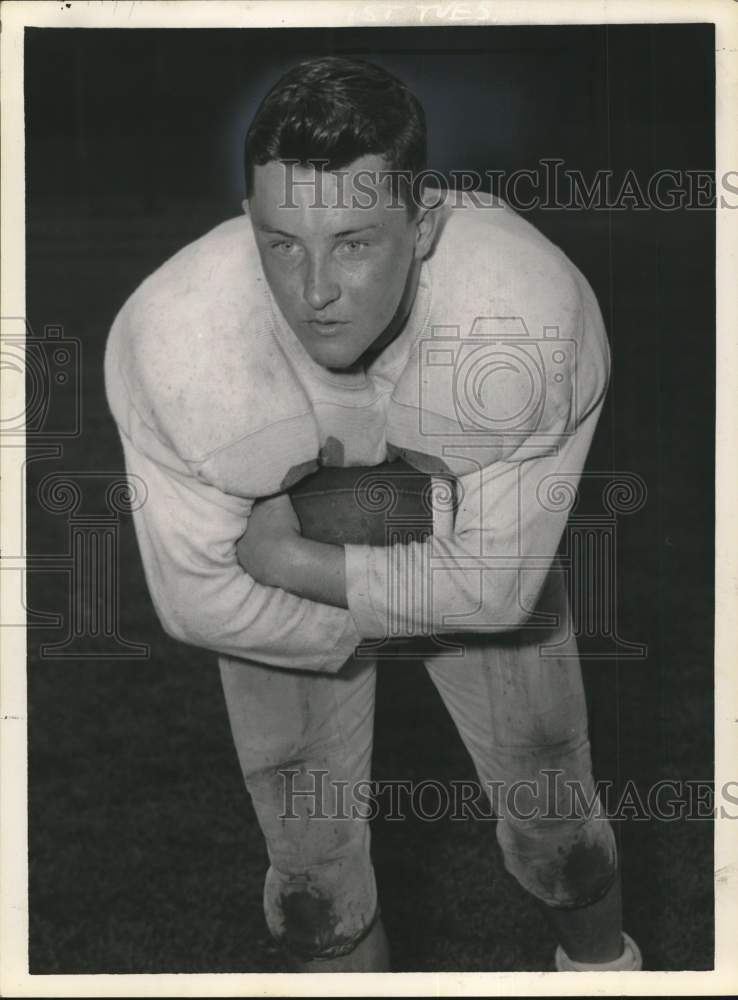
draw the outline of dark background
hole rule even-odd
[[[708,25],[280,30],[154,30],[30,29],[26,31],[27,314],[36,337],[51,323],[81,343],[82,433],[64,441],[61,458],[38,457],[28,465],[28,543],[31,556],[64,556],[70,520],[38,502],[39,482],[52,471],[66,472],[86,489],[83,473],[121,471],[123,458],[102,391],[104,340],[115,313],[141,280],[182,245],[241,210],[241,136],[265,88],[298,58],[331,51],[365,55],[405,78],[425,105],[430,133],[430,165],[441,170],[534,168],[543,157],[558,157],[590,178],[599,169],[634,170],[644,182],[656,169],[714,169],[714,36]],[[231,744],[214,655],[173,642],[161,632],[148,598],[129,516],[121,518],[117,576],[121,635],[150,647],[146,659],[74,658],[42,656],[40,645],[65,639],[70,582],[64,573],[36,570],[28,575],[28,606],[63,615],[62,628],[31,629],[28,649],[29,743],[30,963],[32,973],[279,971],[279,959],[265,930],[260,899],[266,856]],[[712,211],[539,211],[528,216],[583,269],[599,297],[612,345],[614,377],[587,469],[637,473],[649,488],[644,509],[618,521],[619,634],[648,645],[647,659],[584,662],[596,774],[621,789],[632,780],[643,794],[659,778],[710,780],[713,766],[713,649],[714,217]],[[551,968],[554,941],[533,904],[502,870],[490,822],[375,822],[373,853],[397,970],[535,970]],[[709,821],[617,823],[625,885],[625,926],[641,945],[650,969],[704,969],[712,966],[712,830]],[[375,778],[472,778],[471,764],[419,664],[389,664],[380,671]]]

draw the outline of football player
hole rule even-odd
[[[130,472],[145,480],[149,498],[133,516],[153,604],[169,635],[218,653],[233,738],[269,854],[263,902],[268,926],[297,971],[370,971],[390,968],[364,815],[316,819],[309,793],[322,773],[323,815],[330,814],[336,788],[352,788],[370,776],[376,655],[385,636],[453,638],[454,645],[425,645],[424,660],[487,789],[496,787],[497,835],[506,868],[541,905],[558,935],[556,969],[639,969],[639,948],[622,930],[617,850],[609,822],[571,807],[566,788],[593,797],[586,709],[564,574],[555,557],[569,508],[555,499],[555,483],[577,484],[602,406],[609,377],[609,351],[598,304],[585,278],[556,246],[496,198],[437,191],[416,182],[426,168],[425,119],[419,102],[400,81],[376,65],[329,56],[299,64],[263,100],[247,135],[245,212],[186,247],[144,281],[116,317],[106,352],[106,386]],[[319,542],[302,536],[288,488],[321,465],[371,467],[398,457],[439,482],[454,480],[458,504],[437,509],[431,538],[383,547]],[[285,773],[297,792],[286,810]]]

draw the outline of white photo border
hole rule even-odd
[[[580,973],[408,973],[299,976],[286,974],[36,975],[28,974],[26,638],[23,628],[0,628],[1,653],[0,808],[3,820],[0,836],[0,994],[6,996],[287,996],[668,995],[738,994],[738,954],[734,934],[738,923],[738,825],[718,816],[715,825],[715,970],[700,972]],[[25,27],[234,27],[351,27],[669,23],[713,23],[716,34],[717,178],[738,165],[738,141],[734,120],[738,99],[738,5],[730,0],[705,0],[699,3],[668,0],[565,0],[483,0],[479,2],[343,2],[187,2],[23,2],[8,0],[2,4],[0,37],[2,122],[2,273],[0,317],[25,316],[23,33]],[[716,788],[734,778],[738,751],[738,685],[735,674],[738,590],[738,545],[731,519],[738,495],[738,462],[734,436],[738,427],[738,347],[735,290],[738,286],[737,212],[721,204],[716,209],[717,237],[716,591],[715,686]],[[24,552],[25,517],[20,488],[25,450],[20,446],[2,449],[1,542],[3,552]],[[22,389],[0,372],[2,414],[23,412]],[[17,620],[19,595],[0,587],[0,621]]]

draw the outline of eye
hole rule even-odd
[[[367,248],[369,244],[365,241],[357,240],[347,240],[342,244],[342,248],[350,255],[355,255]]]
[[[272,250],[282,256],[292,256],[298,251],[299,247],[294,241],[286,240],[282,240],[269,244]]]

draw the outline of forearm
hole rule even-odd
[[[343,546],[322,543],[294,535],[275,548],[271,582],[276,586],[292,594],[316,602],[344,609],[348,608],[345,565],[345,551]]]
[[[521,576],[530,577],[530,566],[522,573],[519,558],[493,555],[491,546],[475,544],[468,536],[461,539],[441,538],[398,545],[384,549],[358,545],[347,545],[345,554],[348,604],[361,635],[371,640],[385,635],[414,637],[468,631],[481,633],[504,632],[519,628],[525,619],[525,605],[520,588]]]

